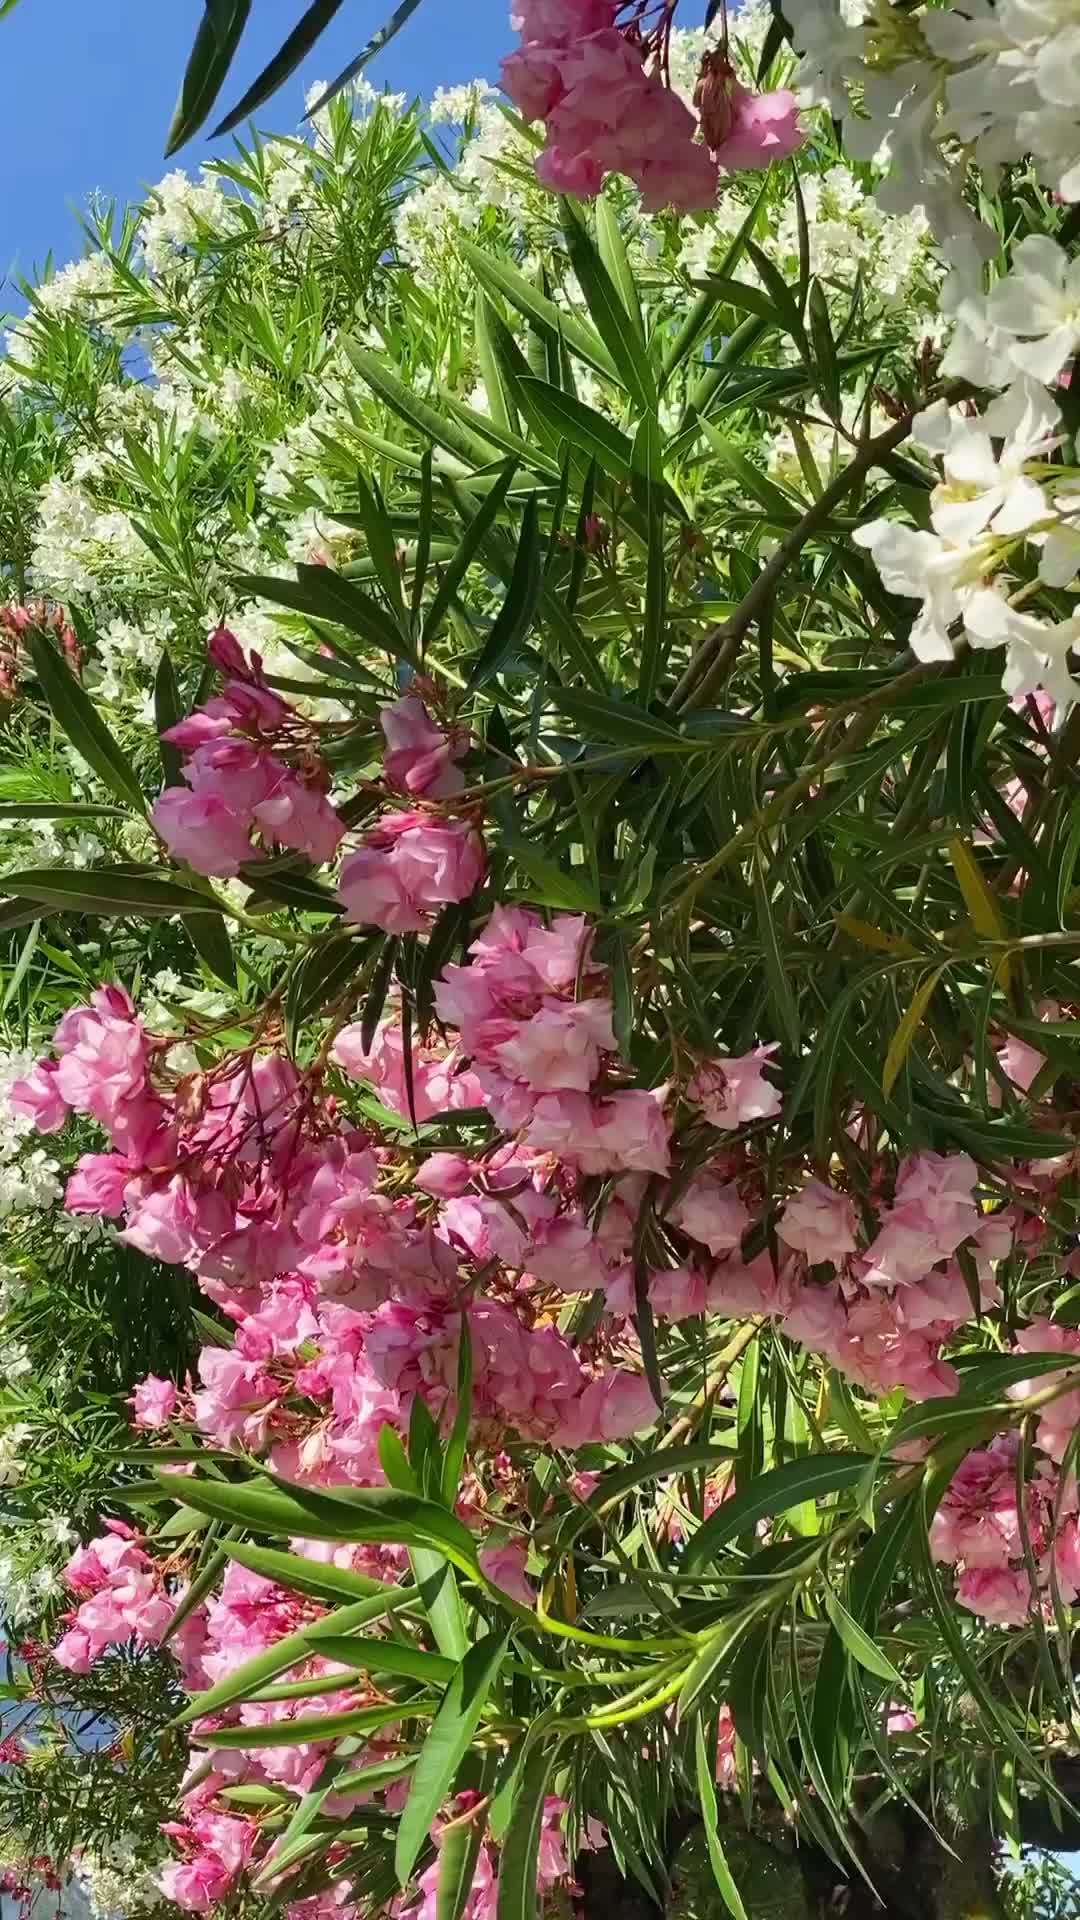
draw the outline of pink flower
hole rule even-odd
[[[365,844],[343,862],[338,891],[350,923],[378,926],[393,934],[427,930],[440,906],[466,899],[480,885],[485,869],[483,842],[476,830],[460,822],[439,822],[420,812],[388,814],[366,837]]]
[[[960,1605],[999,1626],[1020,1626],[1026,1623],[1030,1614],[1033,1596],[1027,1569],[1016,1572],[1003,1568],[976,1567],[964,1572],[956,1584],[956,1599]]]
[[[279,780],[271,793],[253,807],[253,819],[266,841],[273,845],[295,848],[318,865],[333,859],[345,831],[345,824],[322,793],[284,767]]]
[[[669,1163],[668,1128],[662,1109],[664,1089],[649,1091],[624,1091],[594,1098],[579,1092],[550,1094],[539,1099],[526,1132],[527,1143],[533,1150],[557,1154],[585,1173],[632,1171],[667,1173]]]
[[[472,1180],[472,1163],[466,1156],[457,1153],[440,1151],[431,1154],[417,1170],[413,1183],[423,1191],[437,1197],[446,1199],[459,1197],[467,1192]]]
[[[850,1198],[816,1179],[812,1179],[789,1200],[781,1216],[778,1231],[785,1244],[804,1254],[811,1266],[830,1261],[837,1266],[845,1255],[855,1250],[854,1213]]]
[[[488,1547],[480,1552],[479,1562],[484,1575],[492,1584],[501,1588],[531,1611],[535,1604],[535,1595],[526,1578],[525,1571],[528,1555],[528,1545],[524,1540],[515,1539],[498,1546]]]
[[[32,1121],[37,1130],[42,1133],[56,1132],[66,1123],[69,1109],[59,1090],[57,1064],[49,1060],[43,1060],[36,1063],[29,1074],[13,1083],[8,1094],[9,1105],[15,1113]]]
[[[245,819],[231,811],[219,794],[195,793],[176,787],[166,789],[159,798],[152,812],[152,823],[174,858],[187,863],[195,871],[211,877],[236,877],[243,863],[257,856]]]
[[[669,1210],[669,1218],[688,1235],[718,1255],[737,1249],[750,1223],[750,1215],[739,1196],[735,1182],[725,1182],[706,1169],[694,1178]]]
[[[124,1193],[135,1169],[125,1155],[92,1153],[81,1156],[67,1182],[64,1205],[72,1213],[102,1214],[115,1218],[124,1212]]]
[[[571,1867],[566,1854],[562,1826],[568,1803],[558,1796],[548,1795],[544,1802],[541,1824],[537,1862],[537,1889],[541,1892],[570,1877]]]
[[[620,1369],[610,1369],[589,1382],[579,1399],[568,1407],[553,1436],[559,1445],[573,1447],[628,1438],[654,1427],[659,1412],[646,1379]]]
[[[383,763],[385,777],[389,783],[413,796],[443,799],[459,794],[465,786],[464,774],[453,764],[466,750],[467,736],[444,735],[432,722],[421,699],[414,694],[406,694],[391,706],[382,708],[380,718],[387,745]]]
[[[546,1007],[514,1026],[507,1038],[490,1046],[491,1057],[506,1074],[539,1092],[569,1089],[586,1092],[598,1074],[600,1050],[614,1051],[617,1045],[611,1024],[611,1002],[591,998],[571,1005]]]
[[[167,1426],[172,1419],[179,1404],[179,1392],[171,1380],[161,1378],[151,1373],[136,1385],[130,1401],[134,1411],[133,1422],[136,1427],[154,1429]]]
[[[763,1066],[778,1049],[778,1042],[737,1057],[718,1057],[703,1064],[687,1084],[687,1098],[700,1106],[707,1120],[714,1126],[723,1130],[733,1130],[755,1120],[772,1117],[782,1110],[782,1102],[777,1090],[763,1078]]]
[[[730,94],[731,120],[727,135],[713,150],[714,160],[726,171],[765,168],[774,160],[785,159],[800,149],[805,139],[798,117],[798,103],[795,95],[787,88],[755,95],[736,82]]]

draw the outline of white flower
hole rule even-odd
[[[948,408],[942,400],[915,418],[911,437],[943,460],[944,479],[931,496],[931,520],[936,532],[953,543],[969,542],[988,527],[998,534],[1016,533],[1035,525],[1047,513],[1043,492],[1025,469],[1037,451],[1049,451],[1048,440],[1061,415],[1043,387],[1028,379],[1020,379],[980,417],[973,417]],[[999,456],[994,449],[995,438],[1005,441]]]
[[[1080,261],[1071,261],[1053,239],[1043,235],[1028,235],[1014,247],[1011,269],[989,292],[986,309],[989,322],[1015,337],[1009,351],[1014,365],[1045,384],[1053,381],[1080,344]]]
[[[887,591],[923,601],[923,607],[911,631],[910,645],[917,658],[925,662],[953,660],[954,648],[948,632],[962,612],[967,597],[993,560],[987,542],[980,546],[955,546],[934,533],[913,529],[894,521],[879,518],[854,530],[855,543],[868,548]]]
[[[964,612],[964,628],[973,647],[990,649],[1004,644],[1009,651],[1002,686],[1012,697],[1045,688],[1061,708],[1067,708],[1080,699],[1080,684],[1072,678],[1067,665],[1066,653],[1080,641],[1080,614],[1059,623],[1048,622],[1014,608],[999,591],[989,588],[977,591],[970,598]]]

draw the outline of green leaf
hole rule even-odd
[[[442,1476],[442,1492],[445,1503],[453,1510],[459,1490],[461,1475],[465,1457],[472,1409],[473,1369],[472,1345],[468,1317],[463,1311],[460,1318],[456,1389],[456,1407],[453,1427],[446,1445]]]
[[[295,1059],[302,1027],[311,1014],[320,1011],[335,999],[356,973],[362,956],[363,948],[354,936],[344,933],[319,942],[304,956],[290,977],[285,1003],[285,1033],[287,1047]]]
[[[191,51],[165,147],[165,156],[169,157],[197,131],[209,114],[235,54],[250,12],[251,0],[204,0],[204,13]]]
[[[655,382],[638,325],[636,330],[621,296],[610,276],[588,231],[581,213],[573,202],[564,198],[562,202],[564,232],[571,264],[576,275],[592,320],[610,354],[626,391],[641,412],[654,412],[657,401]]]
[[[0,803],[0,820],[65,820],[90,821],[105,818],[130,818],[129,810],[103,805],[50,802],[52,801]]]
[[[634,276],[617,214],[610,198],[602,193],[596,201],[597,242],[601,260],[613,285],[617,290],[621,302],[643,354],[646,344],[641,308]]]
[[[207,916],[210,912],[206,895],[151,872],[137,872],[124,868],[99,867],[80,870],[69,868],[34,869],[0,877],[0,889],[9,894],[39,902],[55,910],[107,916],[133,914],[149,918],[199,914]]]
[[[159,737],[159,753],[162,769],[164,787],[180,786],[183,782],[182,769],[183,757],[179,749],[161,737],[182,719],[180,692],[173,662],[167,647],[162,653],[155,676],[154,693],[155,726]]]
[[[344,87],[348,85],[393,38],[416,10],[421,0],[401,0],[389,19],[371,38],[362,50],[335,79],[309,111],[308,118],[321,111]]]
[[[508,849],[517,867],[533,884],[534,892],[530,897],[549,905],[569,911],[595,914],[600,910],[598,900],[583,874],[570,873],[525,842],[514,842]]]
[[[848,1453],[806,1455],[771,1470],[719,1507],[688,1542],[684,1554],[685,1571],[695,1571],[716,1556],[721,1547],[754,1528],[760,1519],[781,1514],[805,1500],[816,1499],[855,1485],[868,1465],[868,1456]]]
[[[495,482],[467,524],[459,548],[444,572],[424,619],[421,646],[425,653],[437,635],[470,567],[477,559],[486,537],[496,522],[517,467],[516,459],[510,458],[504,464]]]
[[[748,1916],[726,1858],[720,1837],[714,1773],[715,1763],[710,1768],[703,1721],[699,1718],[695,1727],[695,1767],[698,1793],[710,1862],[718,1890],[733,1920],[748,1920]]]
[[[422,440],[443,448],[475,470],[488,464],[491,452],[490,445],[423,399],[392,370],[385,356],[361,347],[354,339],[344,340],[346,353],[359,373],[380,399],[420,434]]]
[[[677,1710],[678,1717],[682,1722],[689,1717],[704,1691],[711,1685],[718,1670],[726,1662],[747,1624],[745,1617],[728,1619],[706,1640],[690,1665],[678,1697]]]
[[[271,1480],[238,1484],[159,1474],[158,1480],[169,1495],[213,1517],[273,1535],[433,1547],[470,1574],[476,1568],[476,1546],[472,1535],[456,1517],[435,1504],[392,1488],[321,1490],[317,1493]]]
[[[236,987],[238,978],[234,954],[223,915],[217,910],[201,914],[192,913],[187,919],[187,933],[197,953],[212,974],[230,986]]]
[[[282,1550],[262,1548],[246,1543],[227,1542],[224,1549],[228,1556],[255,1573],[290,1590],[319,1600],[362,1599],[383,1595],[393,1599],[395,1606],[416,1598],[415,1589],[391,1588],[370,1577]]]
[[[542,589],[538,504],[534,493],[526,504],[511,578],[503,603],[481,650],[471,667],[465,689],[465,696],[473,694],[499,671],[504,662],[524,640],[535,619]]]
[[[648,532],[648,546],[644,614],[641,637],[641,656],[637,679],[637,695],[643,705],[648,705],[656,695],[665,661],[667,586],[668,571],[664,531],[663,450],[658,423],[654,414],[649,414],[641,421],[635,441],[633,457],[635,473],[643,479],[643,502]]]
[[[403,1596],[402,1589],[385,1589],[384,1594],[335,1610],[316,1625],[284,1637],[272,1646],[234,1670],[214,1686],[193,1696],[188,1706],[177,1718],[174,1724],[184,1725],[249,1697],[266,1683],[299,1662],[309,1659],[323,1636],[333,1638],[384,1616]]]
[[[841,412],[841,379],[826,298],[819,281],[815,279],[810,286],[808,306],[811,339],[820,397],[830,419],[838,420]]]
[[[793,1053],[797,1055],[801,1052],[801,1025],[799,1012],[773,914],[769,883],[763,854],[759,845],[755,851],[753,882],[756,923],[761,940],[766,977],[770,990],[773,1008],[779,1028]]]
[[[467,1652],[448,1687],[417,1761],[408,1799],[399,1824],[395,1852],[395,1869],[400,1884],[404,1887],[427,1840],[429,1828],[451,1789],[460,1765],[473,1740],[492,1685],[507,1651],[509,1631],[488,1633]]]
[[[364,1639],[342,1636],[321,1636],[316,1649],[320,1657],[368,1674],[388,1673],[430,1682],[434,1686],[444,1686],[454,1677],[455,1661],[391,1639],[368,1638]]]
[[[588,459],[594,459],[600,471],[615,479],[629,479],[633,463],[633,442],[598,411],[546,381],[531,375],[520,382],[523,396],[558,434]]]
[[[686,751],[685,736],[667,722],[626,700],[610,699],[578,689],[552,688],[551,700],[561,711],[603,740],[644,749],[661,749]]]
[[[362,470],[357,469],[354,482],[363,529],[376,576],[389,603],[397,624],[403,627],[405,615],[401,567],[398,556],[398,543],[377,482],[369,480]]]
[[[247,1747],[269,1747],[290,1746],[303,1741],[337,1737],[341,1735],[374,1731],[388,1724],[417,1714],[426,1703],[413,1700],[403,1704],[368,1706],[326,1715],[310,1715],[252,1726],[228,1727],[199,1733],[199,1744],[214,1749],[243,1749]]]
[[[484,1833],[483,1818],[474,1818],[452,1820],[440,1833],[435,1920],[459,1920],[472,1894],[477,1864]]]
[[[826,1586],[824,1590],[824,1603],[829,1617],[842,1643],[854,1659],[869,1672],[897,1687],[903,1687],[902,1677],[889,1659],[857,1623],[831,1588]]]
[[[418,661],[412,643],[397,627],[380,604],[356,585],[328,567],[297,565],[297,583],[268,576],[239,575],[234,581],[235,587],[243,594],[272,601],[313,620],[327,621],[344,627],[391,656],[415,666]]]
[[[607,346],[592,328],[548,299],[527,277],[505,260],[497,257],[466,240],[459,240],[458,249],[485,290],[496,298],[503,297],[548,338],[557,344],[562,340],[570,351],[604,377],[618,384],[618,370]]]
[[[89,697],[47,635],[32,625],[25,630],[23,640],[44,698],[61,729],[82,758],[117,797],[141,813],[145,813],[145,799],[128,757],[100,717]]]
[[[947,970],[947,962],[937,967],[930,968],[913,988],[910,1002],[890,1041],[882,1072],[882,1088],[885,1094],[890,1093],[899,1075],[943,973]]]
[[[230,131],[253,113],[278,90],[297,68],[339,10],[344,0],[312,0],[312,4],[308,7],[275,56],[264,68],[236,105],[214,129],[212,137],[217,138]]]
[[[545,1800],[560,1746],[558,1739],[549,1745],[542,1738],[530,1751],[517,1777],[508,1827],[502,1842],[496,1912],[497,1920],[534,1920],[537,1912],[537,1860]]]

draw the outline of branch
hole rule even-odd
[[[676,711],[685,711],[703,704],[733,661],[750,627],[762,616],[788,568],[806,544],[827,523],[835,508],[881,459],[908,438],[915,411],[907,408],[901,418],[880,435],[863,443],[854,459],[829,485],[782,542],[729,619],[703,636],[673,694],[671,704]]]

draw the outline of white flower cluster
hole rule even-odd
[[[954,5],[913,7],[884,0],[802,0],[792,17],[804,103],[824,106],[842,123],[846,148],[853,157],[885,167],[877,201],[890,214],[922,207],[948,262],[969,286],[998,249],[998,235],[978,219],[963,195],[968,167],[973,161],[989,173],[1004,164],[1033,157],[1042,183],[1068,201],[1080,200],[1080,25],[1073,0],[963,0]]]
[[[1046,236],[1030,236],[1016,245],[1011,269],[984,298],[965,302],[963,335],[954,357],[969,365],[978,356],[981,384],[1005,389],[979,414],[939,402],[916,419],[913,438],[942,463],[942,479],[931,494],[930,531],[883,518],[866,524],[854,536],[870,552],[887,589],[922,602],[911,636],[912,650],[923,661],[951,661],[957,633],[974,648],[1007,648],[1003,688],[1015,697],[1044,688],[1063,709],[1080,699],[1080,684],[1070,667],[1069,652],[1080,643],[1080,611],[1058,620],[1027,611],[1025,604],[1040,585],[1066,590],[1080,572],[1080,484],[1048,461],[1061,423],[1060,409],[1050,390],[1080,344],[1080,269]],[[1026,547],[1035,548],[1035,578],[1016,579],[1017,559]]]
[[[201,231],[208,228],[217,235],[231,224],[227,202],[220,180],[205,171],[201,182],[192,181],[183,170],[177,169],[169,173],[149,192],[146,212],[141,228],[141,242],[147,263],[154,272],[164,274],[175,268],[181,256],[199,237]]]
[[[147,1861],[143,1844],[132,1836],[122,1836],[95,1851],[83,1850],[74,1865],[74,1877],[85,1895],[94,1920],[117,1920],[117,1916],[129,1916],[157,1907],[161,1900],[158,1876],[164,1853],[159,1860]]]

